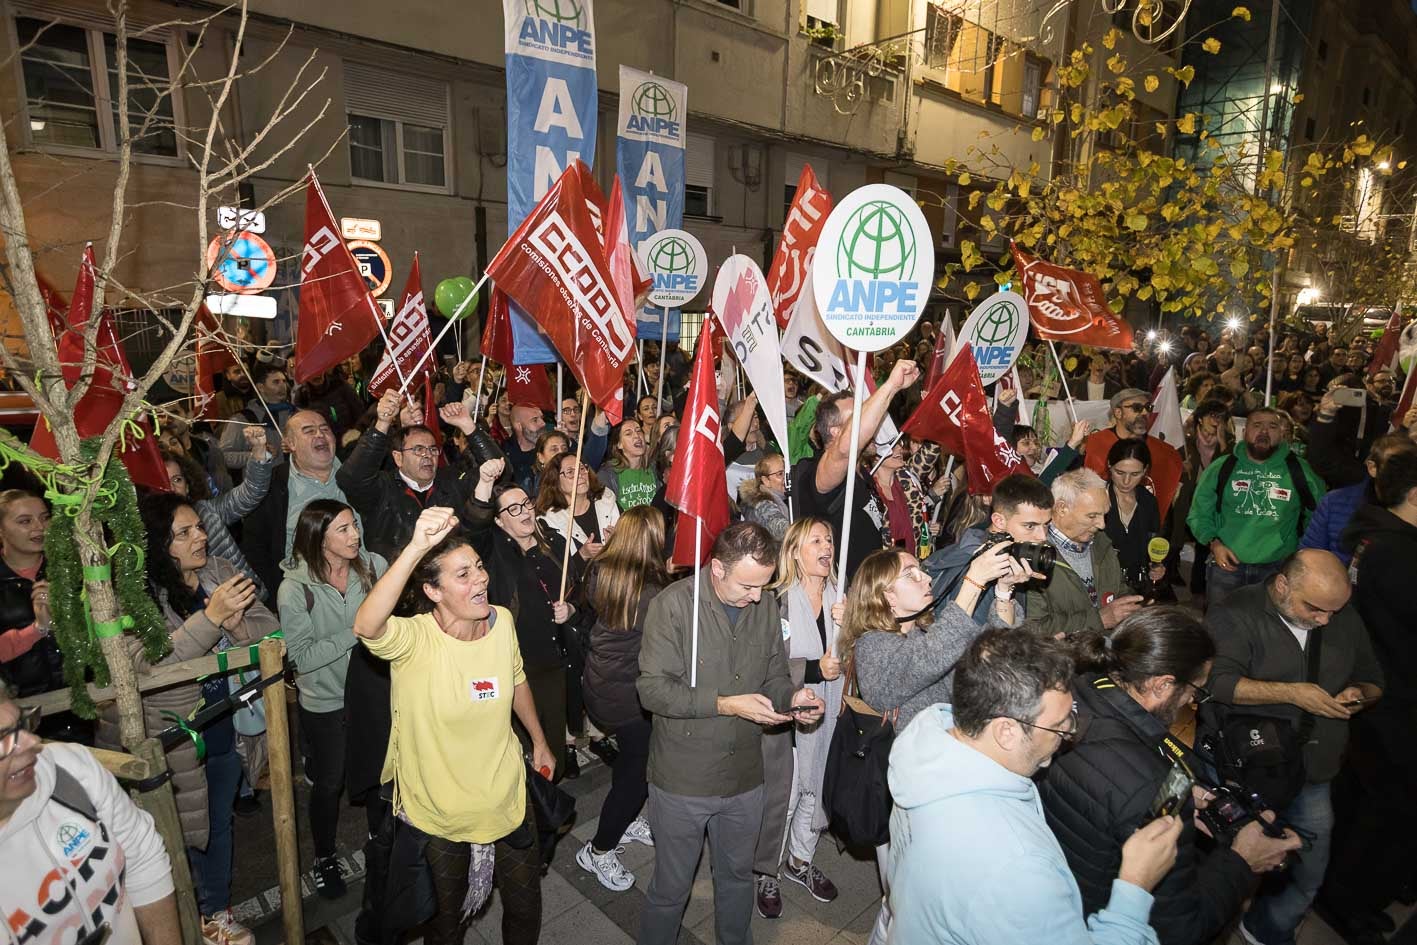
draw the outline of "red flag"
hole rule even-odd
[[[594,183],[584,162],[573,161],[487,267],[487,271],[510,299],[538,323],[593,401],[602,408],[613,425],[623,417],[623,377],[635,343],[631,314],[621,308],[610,268],[586,204],[586,182]]]
[[[720,440],[720,424],[713,357],[720,336],[711,320],[707,320],[698,342],[685,410],[685,422],[666,483],[666,500],[680,511],[672,559],[676,565],[693,566],[703,561],[694,561],[696,521],[703,524],[701,551],[705,559],[717,535],[729,524],[729,507],[724,456]]]
[[[548,411],[556,408],[546,366],[541,364],[532,365],[507,366],[507,392],[510,404],[514,406],[534,406]]]
[[[644,271],[637,255],[630,244],[620,177],[615,175],[605,217],[605,243],[607,260],[622,309],[629,314],[637,311],[646,298],[653,283]],[[637,325],[632,317],[629,322],[632,335]]]
[[[219,326],[215,318],[203,303],[194,319],[195,361],[193,388],[194,401],[193,416],[198,419],[209,419],[212,415],[216,390],[215,378],[236,362],[229,350],[213,337]]]
[[[419,259],[416,252],[397,312],[387,327],[388,347],[384,353],[369,382],[369,395],[377,400],[389,389],[398,389],[402,384],[400,374],[411,390],[417,382],[417,376],[412,376],[413,369],[421,364],[419,374],[432,374],[434,367],[434,359],[426,356],[431,345],[431,332],[422,289]],[[398,369],[394,369],[396,356]]]
[[[1130,324],[1112,312],[1106,301],[1100,281],[1093,275],[1040,260],[1018,249],[1015,244],[1012,251],[1036,336],[1041,339],[1125,351],[1133,350],[1133,338]]]
[[[1414,401],[1414,394],[1417,390],[1417,364],[1414,364],[1412,370],[1408,373],[1403,386],[1398,405],[1391,414],[1391,423],[1390,432],[1398,432],[1404,429],[1403,422]]]
[[[998,480],[1013,473],[1032,473],[1021,458],[994,428],[971,346],[966,342],[902,428],[903,432],[939,443],[945,451],[964,455],[969,490],[973,494],[991,494]]]
[[[1399,349],[1400,337],[1402,329],[1402,319],[1399,305],[1393,312],[1376,347],[1367,369],[1369,375],[1381,370],[1394,370]]]
[[[513,364],[513,333],[509,305],[506,295],[500,289],[494,288],[491,293],[488,312],[481,339],[481,351],[489,359],[505,366]]]
[[[305,234],[294,362],[295,381],[302,383],[328,370],[364,349],[378,334],[381,315],[349,249],[339,235],[339,229],[312,169],[307,188]]]
[[[81,439],[101,435],[119,414],[132,373],[114,330],[111,313],[104,309],[100,314],[95,361],[90,385],[74,412],[75,427]],[[57,338],[58,355],[65,384],[72,388],[84,374],[84,333],[95,294],[95,266],[93,250],[90,244],[85,250],[67,317],[68,326]],[[152,430],[145,420],[138,423],[142,435],[125,433],[120,455],[134,482],[155,490],[170,491],[171,485]],[[35,426],[29,446],[36,452],[53,459],[60,459],[59,451],[48,423],[42,419]]]
[[[786,327],[796,302],[807,283],[809,266],[826,219],[833,207],[833,201],[829,193],[821,188],[810,165],[804,165],[783,228],[783,233],[767,277],[767,285],[780,331]]]
[[[952,321],[947,313],[941,320],[941,324],[936,333],[936,341],[924,383],[924,389],[929,390],[944,371],[953,352],[955,345],[955,336]]]
[[[40,273],[36,269],[35,276],[46,309],[46,313],[53,333],[56,338],[65,330],[67,306],[62,297],[62,293]]]

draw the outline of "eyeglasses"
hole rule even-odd
[[[573,476],[579,477],[588,475],[588,467],[583,464],[571,464],[564,467],[559,471],[559,476],[563,478],[570,478]]]
[[[903,569],[898,576],[898,580],[901,579],[909,581],[929,581],[930,577],[918,566],[913,565]]]
[[[405,447],[400,450],[401,452],[412,453],[416,456],[421,457],[431,457],[437,454],[437,447],[433,445],[428,445],[424,446],[417,446]]]
[[[0,730],[0,760],[7,758],[14,752],[19,742],[19,737],[22,732],[33,734],[37,731],[41,717],[41,707],[21,707],[19,720],[13,725]]]
[[[1212,700],[1215,695],[1205,687],[1191,682],[1186,682],[1185,685],[1191,687],[1195,694],[1193,705],[1200,706]]]
[[[1153,408],[1152,404],[1148,403],[1129,403],[1121,405],[1121,409],[1138,414],[1152,412]]]
[[[1078,707],[1074,703],[1069,716],[1071,725],[1069,729],[1060,729],[1043,726],[1034,722],[1010,716],[1002,716],[1018,723],[1037,730],[1049,732],[1058,735],[1065,743],[1074,744],[1080,740],[1082,734],[1079,725]]]
[[[768,479],[779,478],[783,478],[785,474],[785,470],[778,470],[768,473],[762,478]]]
[[[498,514],[506,513],[515,516],[520,515],[523,510],[531,509],[534,504],[530,501],[512,503],[501,509]]]

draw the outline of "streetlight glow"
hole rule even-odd
[[[1147,341],[1153,342],[1157,340],[1158,335],[1157,330],[1153,329],[1147,331],[1146,337]]]
[[[1170,353],[1172,349],[1172,343],[1168,340],[1167,341],[1163,341],[1158,345],[1158,349],[1164,356]]]
[[[1228,318],[1226,324],[1231,331],[1240,329],[1240,321],[1237,317],[1233,317]]]

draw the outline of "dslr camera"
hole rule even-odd
[[[975,557],[984,554],[1001,545],[1009,545],[1009,554],[1016,558],[1026,567],[1036,573],[1044,575],[1045,579],[1051,579],[1056,560],[1056,550],[1052,545],[1045,542],[1029,542],[1015,541],[1009,534],[991,531],[986,534],[984,541],[975,553]]]

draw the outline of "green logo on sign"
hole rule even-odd
[[[865,203],[854,212],[843,228],[837,247],[837,269],[839,277],[845,279],[907,280],[912,277],[916,254],[915,236],[901,209],[887,201],[877,200]]]
[[[999,301],[986,310],[976,326],[973,339],[969,339],[975,347],[1003,346],[1010,343],[1018,326],[1018,315],[1013,305]]]
[[[694,262],[694,254],[686,242],[678,237],[670,237],[659,243],[653,250],[648,261],[651,268],[658,273],[669,274],[687,273],[692,270]]]
[[[652,81],[641,84],[634,92],[632,98],[632,110],[640,117],[677,121],[677,111],[675,102],[668,90],[658,83]]]
[[[526,13],[530,16],[554,20],[560,23],[573,25],[579,29],[584,29],[584,11],[581,3],[576,0],[525,0]]]

